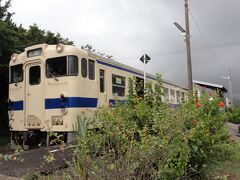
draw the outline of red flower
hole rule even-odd
[[[193,120],[192,125],[195,126],[197,125],[197,121],[195,120]]]
[[[196,104],[196,108],[198,108],[198,110],[201,106],[201,105],[198,101]]]
[[[218,105],[219,108],[223,108],[224,106],[224,102],[219,102]]]

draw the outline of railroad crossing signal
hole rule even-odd
[[[140,58],[140,62],[141,61],[145,64],[147,64],[150,60],[151,58],[146,54],[145,54]]]
[[[140,58],[140,62],[141,60],[144,64],[144,90],[145,90],[146,76],[146,65],[150,60],[151,58],[146,54],[145,54]]]

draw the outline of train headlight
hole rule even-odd
[[[56,50],[59,54],[60,53],[64,50],[64,45],[62,44],[57,44],[56,46]]]
[[[52,121],[52,125],[63,125],[63,117],[61,116],[52,116],[51,121]]]
[[[17,59],[18,55],[19,54],[12,54],[11,59],[14,63]]]

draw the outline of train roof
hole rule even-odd
[[[133,73],[140,76],[143,76],[144,72],[143,71],[126,65],[115,60],[104,57],[94,53],[90,51],[84,50],[86,49],[76,48],[75,46],[69,45],[64,45],[64,50],[67,50],[68,54],[70,52],[75,53],[81,51],[81,52],[97,59],[98,62],[102,61],[101,62],[109,65],[113,67],[118,67],[118,69],[123,69]],[[27,53],[28,51],[40,48],[47,53],[52,56],[53,56],[53,51],[56,52],[56,45],[40,44],[36,44],[38,45],[31,46],[24,49],[26,50],[18,55],[20,59],[19,63],[23,63],[26,59]],[[163,83],[177,87],[183,89],[188,90],[188,88],[178,85],[167,80],[162,78]],[[147,78],[154,80],[156,80],[156,76],[147,73]],[[10,65],[15,64],[14,62],[10,61]]]
[[[196,80],[193,80],[193,83],[203,87],[207,87],[207,88],[215,90],[219,90],[223,92],[223,93],[227,93],[227,90],[223,85],[215,84],[207,82],[200,81]]]
[[[136,74],[143,75],[144,73],[144,71],[134,68],[130,66],[128,66],[115,60],[103,57],[88,51],[87,51],[89,55],[90,56],[91,56],[106,63],[111,64],[111,65],[127,69],[136,73]],[[163,83],[170,85],[175,86],[182,89],[188,90],[188,88],[175,84],[163,78],[162,79]],[[155,76],[151,74],[148,73],[146,74],[147,78],[154,80],[156,80],[156,76]]]

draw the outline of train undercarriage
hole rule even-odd
[[[23,146],[21,147],[25,150],[37,148],[42,146],[46,146],[47,147],[53,145],[64,143],[72,143],[73,141],[74,133],[72,132],[43,132],[38,130],[34,130],[32,131],[12,131],[11,134],[11,148],[15,149],[18,146]]]

